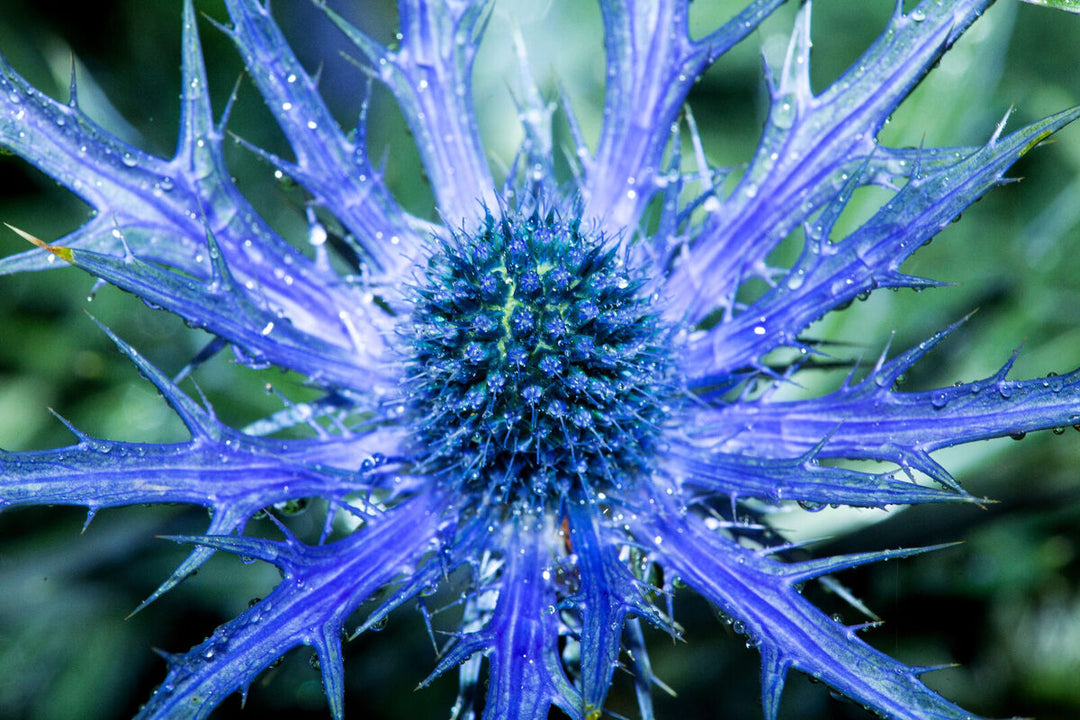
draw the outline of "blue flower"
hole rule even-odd
[[[800,9],[783,66],[767,69],[769,110],[758,148],[745,168],[684,164],[682,139],[703,152],[685,97],[702,73],[771,14],[783,0],[757,0],[708,35],[690,39],[687,0],[601,0],[606,68],[603,125],[591,149],[567,101],[558,105],[569,129],[570,173],[552,136],[550,108],[526,74],[520,106],[524,137],[515,162],[496,184],[480,138],[471,87],[476,52],[493,9],[489,2],[401,0],[399,42],[390,48],[322,8],[400,107],[419,151],[436,203],[439,222],[413,216],[395,199],[367,150],[363,112],[355,130],[343,132],[263,3],[227,0],[229,36],[292,149],[292,159],[249,148],[306,191],[309,253],[291,244],[257,213],[232,180],[223,153],[229,111],[212,112],[192,2],[185,1],[180,135],[174,157],[160,158],[121,141],[81,112],[74,83],[67,105],[43,96],[0,60],[0,142],[88,203],[95,213],[85,225],[55,243],[15,230],[40,248],[2,261],[2,272],[45,269],[65,262],[171,312],[216,338],[177,378],[170,378],[107,328],[101,327],[182,418],[191,439],[173,444],[118,442],[76,433],[70,448],[0,454],[0,507],[64,504],[100,508],[155,503],[204,505],[212,516],[205,534],[172,537],[192,551],[139,609],[188,577],[218,550],[274,564],[282,575],[274,590],[184,654],[165,654],[168,674],[138,715],[142,718],[203,718],[296,645],[313,647],[332,717],[344,718],[343,640],[377,626],[403,604],[460,618],[423,683],[454,670],[461,679],[454,717],[545,718],[554,707],[575,718],[601,718],[616,668],[632,676],[641,717],[650,718],[652,676],[642,626],[681,636],[670,602],[677,586],[700,593],[760,655],[763,716],[775,719],[788,670],[798,669],[881,715],[897,718],[972,717],[921,683],[925,669],[892,659],[803,596],[804,584],[867,563],[911,556],[927,548],[802,559],[767,521],[775,508],[977,503],[931,455],[944,447],[1076,423],[1080,412],[1080,372],[1036,380],[1008,380],[1011,361],[990,378],[927,391],[900,391],[899,378],[948,334],[947,330],[820,393],[799,390],[800,377],[828,355],[809,327],[824,315],[880,288],[927,288],[939,283],[901,272],[904,261],[1002,178],[1016,159],[1080,114],[1075,108],[1007,133],[1002,123],[982,147],[895,149],[876,141],[889,116],[984,8],[988,0],[926,0],[905,14],[900,2],[885,32],[838,80],[816,95],[809,82],[810,3]],[[277,366],[302,374],[320,396],[240,429],[228,425],[177,385],[206,358],[229,347],[244,366]],[[850,232],[837,222],[856,189],[885,187],[892,197]],[[288,511],[311,497],[325,513],[322,532],[309,539],[290,530]],[[786,267],[773,267],[775,249],[794,236],[802,250]],[[263,514],[278,526],[280,540],[245,532]],[[887,462],[874,473],[838,459]]]

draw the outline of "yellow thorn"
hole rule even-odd
[[[73,252],[71,248],[50,245],[44,241],[37,237],[4,221],[4,225],[24,239],[41,248],[45,249],[69,263],[73,263],[74,259]]]

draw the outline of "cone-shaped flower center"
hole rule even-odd
[[[507,501],[526,493],[545,498],[557,498],[577,486],[588,492],[619,486],[647,470],[670,386],[669,332],[658,322],[653,300],[644,293],[643,275],[627,265],[614,244],[581,231],[578,221],[565,222],[554,214],[519,217],[510,214],[499,220],[489,215],[477,235],[457,234],[431,258],[414,295],[415,306],[408,332],[413,351],[408,373],[409,402],[416,418],[423,465],[465,485]]]

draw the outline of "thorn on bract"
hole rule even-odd
[[[73,253],[72,249],[65,247],[50,245],[39,238],[4,221],[4,225],[24,239],[41,248],[49,251],[67,262],[74,263]]]

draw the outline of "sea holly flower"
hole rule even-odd
[[[591,145],[566,99],[557,104],[569,130],[565,149],[551,135],[551,106],[525,72],[519,99],[524,138],[514,164],[496,179],[479,134],[470,82],[492,6],[489,2],[401,0],[399,40],[385,46],[320,3],[326,22],[345,35],[364,70],[394,96],[415,139],[438,212],[417,218],[393,196],[366,144],[364,112],[355,128],[340,128],[319,92],[317,74],[298,61],[266,4],[226,0],[229,20],[210,20],[233,41],[291,149],[292,158],[248,147],[307,194],[308,248],[282,237],[235,185],[223,153],[230,108],[211,108],[194,7],[186,0],[183,13],[182,112],[176,155],[161,158],[120,140],[81,111],[74,80],[69,103],[52,100],[0,63],[0,142],[88,203],[96,212],[86,224],[63,239],[40,239],[31,228],[12,229],[38,247],[2,261],[4,273],[71,265],[177,315],[214,339],[174,377],[102,325],[121,352],[163,395],[191,434],[184,442],[157,445],[92,437],[75,427],[69,448],[0,454],[0,508],[57,504],[101,507],[186,502],[211,511],[205,533],[171,537],[191,552],[138,609],[160,598],[219,551],[273,564],[282,576],[272,591],[185,653],[164,653],[167,675],[139,713],[139,718],[203,718],[297,645],[313,648],[332,718],[346,713],[342,640],[375,628],[402,605],[457,618],[421,683],[455,671],[461,688],[453,717],[543,718],[556,709],[574,718],[602,718],[616,669],[630,673],[641,717],[652,718],[652,673],[643,626],[680,637],[673,596],[683,586],[703,596],[760,655],[763,714],[775,719],[787,673],[796,668],[886,718],[972,717],[922,683],[927,667],[909,665],[874,648],[851,626],[816,607],[803,587],[859,565],[921,554],[918,548],[818,557],[799,554],[768,521],[775,508],[978,503],[932,454],[946,447],[1076,423],[1080,413],[1079,371],[1033,381],[1009,378],[1010,362],[988,378],[925,391],[902,391],[897,381],[951,330],[889,353],[827,392],[802,391],[799,380],[816,364],[843,360],[810,327],[827,313],[881,288],[929,288],[939,283],[900,271],[905,260],[1002,179],[1016,160],[1080,114],[1075,108],[1014,130],[1003,120],[981,147],[890,149],[876,139],[891,114],[989,2],[926,0],[905,12],[900,2],[882,36],[833,83],[815,94],[810,83],[810,2],[799,10],[784,63],[767,69],[769,110],[758,148],[745,168],[709,167],[685,99],[696,78],[772,14],[783,0],[757,0],[707,35],[691,39],[685,0],[600,0],[606,67],[603,124]],[[230,427],[185,383],[209,357],[229,348],[241,366],[282,368],[302,374],[319,395],[243,427]],[[874,184],[892,196],[854,230],[839,222],[854,192]],[[289,511],[313,498],[325,517],[312,538],[289,526]],[[802,251],[778,268],[773,251],[794,237]],[[252,531],[257,517],[277,527],[276,539]],[[874,472],[839,460],[881,461]]]

